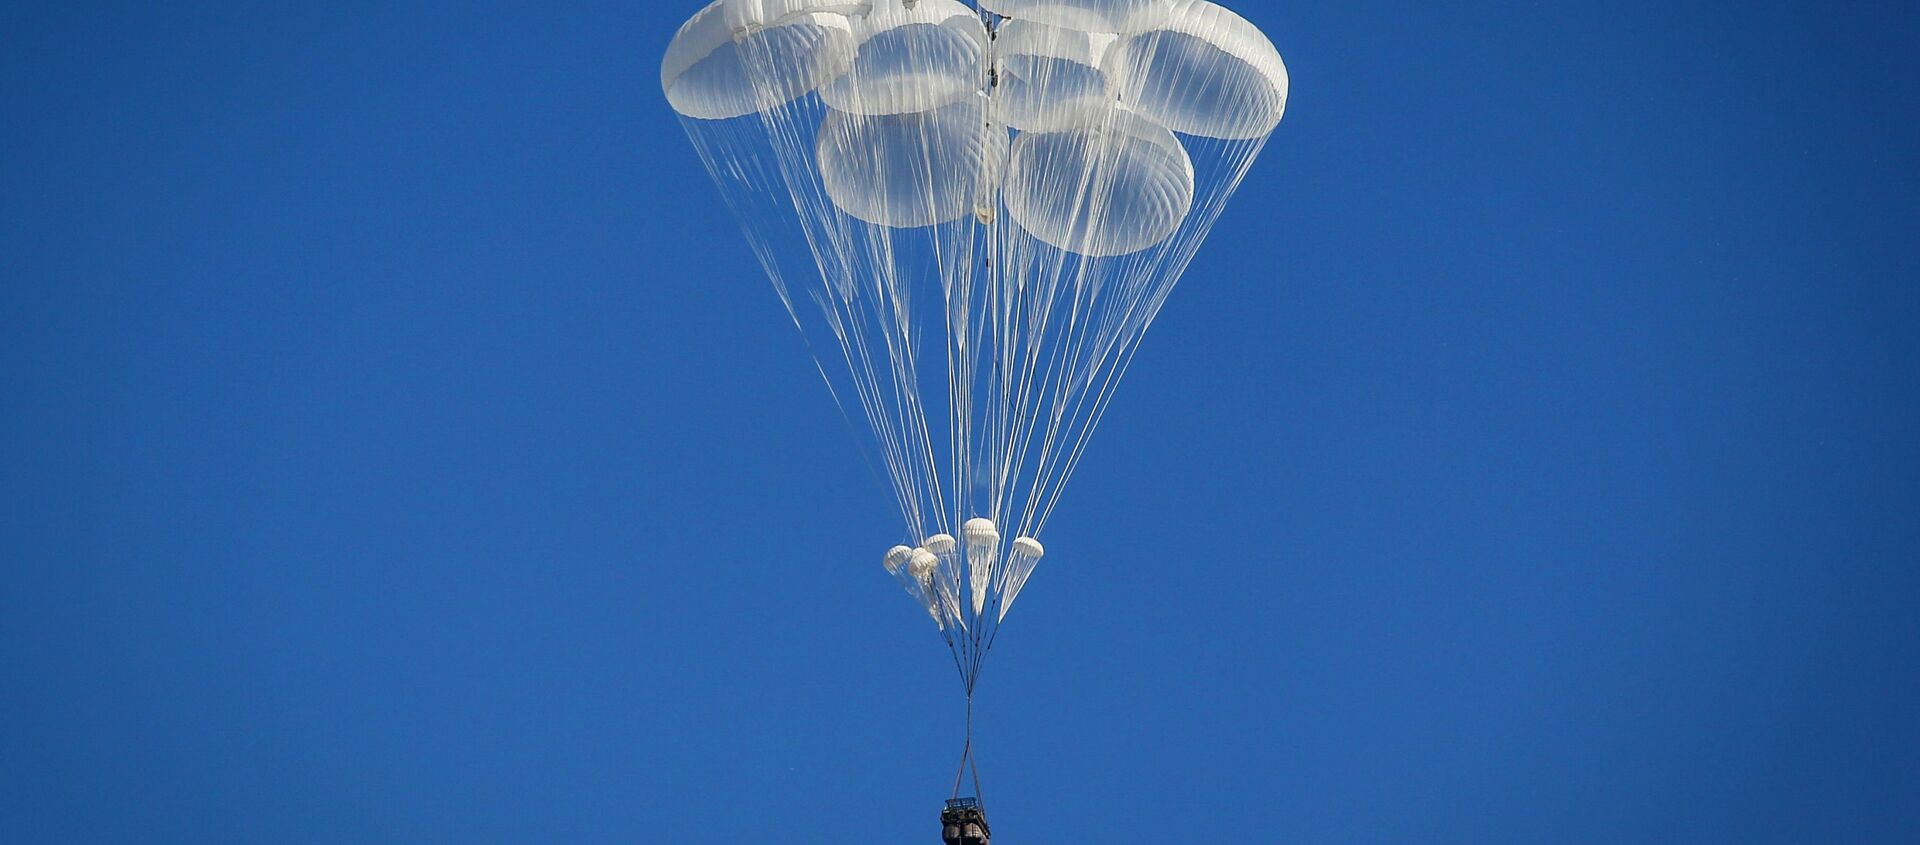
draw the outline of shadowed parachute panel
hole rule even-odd
[[[883,567],[938,626],[970,695],[1000,624],[1045,553],[1040,537],[1146,331],[1284,112],[1288,81],[1278,53],[1250,22],[1204,0],[980,0],[980,11],[955,0],[715,0],[680,28],[662,62],[662,87],[842,409],[858,430],[902,517],[896,544],[882,555]]]
[[[1226,139],[1262,138],[1273,130],[1284,110],[1288,86],[1287,72],[1277,51],[1257,28],[1233,12],[1203,0],[1186,0],[1155,28],[1119,40],[1102,62],[1124,105],[1179,133]]]
[[[855,58],[845,74],[820,90],[821,98],[831,107],[845,113],[882,115],[924,111],[982,94],[989,33],[975,11],[955,0],[922,0],[911,9],[883,6],[855,22]]]
[[[1115,36],[1015,20],[1003,23],[994,42],[995,87],[993,91],[994,119],[1015,129],[1041,131],[1061,128],[1086,110],[1110,103],[1110,83],[1100,64]]]
[[[1098,257],[1134,253],[1162,242],[1177,229],[1190,210],[1193,194],[1194,168],[1182,144],[1165,128],[1117,108],[1083,114],[1076,125],[1058,132],[1023,132],[1012,153],[1003,196],[1011,219],[1044,243],[1081,255]]]
[[[853,58],[850,20],[840,15],[813,13],[787,17],[782,24],[741,32],[728,25],[726,0],[718,0],[686,23],[670,45],[662,67],[662,86],[671,104],[683,116],[705,119],[723,119],[744,116],[783,105],[842,75]],[[765,73],[767,67],[780,68],[776,74]]]
[[[887,227],[912,228],[950,222],[974,213],[1007,154],[1007,131],[987,125],[985,98],[970,93],[968,99],[927,111],[894,114],[854,115],[831,110],[823,121],[819,135],[818,164],[824,188],[837,207],[861,221]]]

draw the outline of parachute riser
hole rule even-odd
[[[951,798],[958,799],[967,774],[971,769],[975,799],[984,807],[984,797],[981,786],[976,757],[971,742],[973,726],[973,697],[970,690],[966,696],[965,711],[965,730],[962,753],[953,788]]]

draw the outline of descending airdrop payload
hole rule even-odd
[[[662,61],[662,87],[816,360],[818,368],[849,418],[867,429],[904,521],[904,541],[883,554],[884,568],[931,617],[952,653],[967,695],[969,728],[961,775],[971,765],[971,699],[985,653],[1045,550],[1038,539],[1144,333],[1279,120],[1287,100],[1287,71],[1273,45],[1247,20],[1207,0],[979,0],[979,8],[951,0],[714,0],[681,27]]]

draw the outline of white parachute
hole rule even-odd
[[[1248,21],[1207,0],[979,0],[979,8],[954,0],[716,0],[681,27],[661,63],[663,88],[848,417],[867,430],[904,520],[904,542],[884,554],[884,567],[929,614],[951,647],[969,697],[999,625],[1045,552],[1039,538],[1144,333],[1285,111],[1288,72],[1272,44]]]

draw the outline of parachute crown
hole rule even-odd
[[[889,573],[897,574],[903,566],[910,562],[913,556],[913,549],[903,545],[897,545],[888,550],[884,559],[884,566]]]
[[[963,527],[963,533],[969,544],[997,541],[999,535],[993,520],[983,517],[977,517],[967,521]]]

